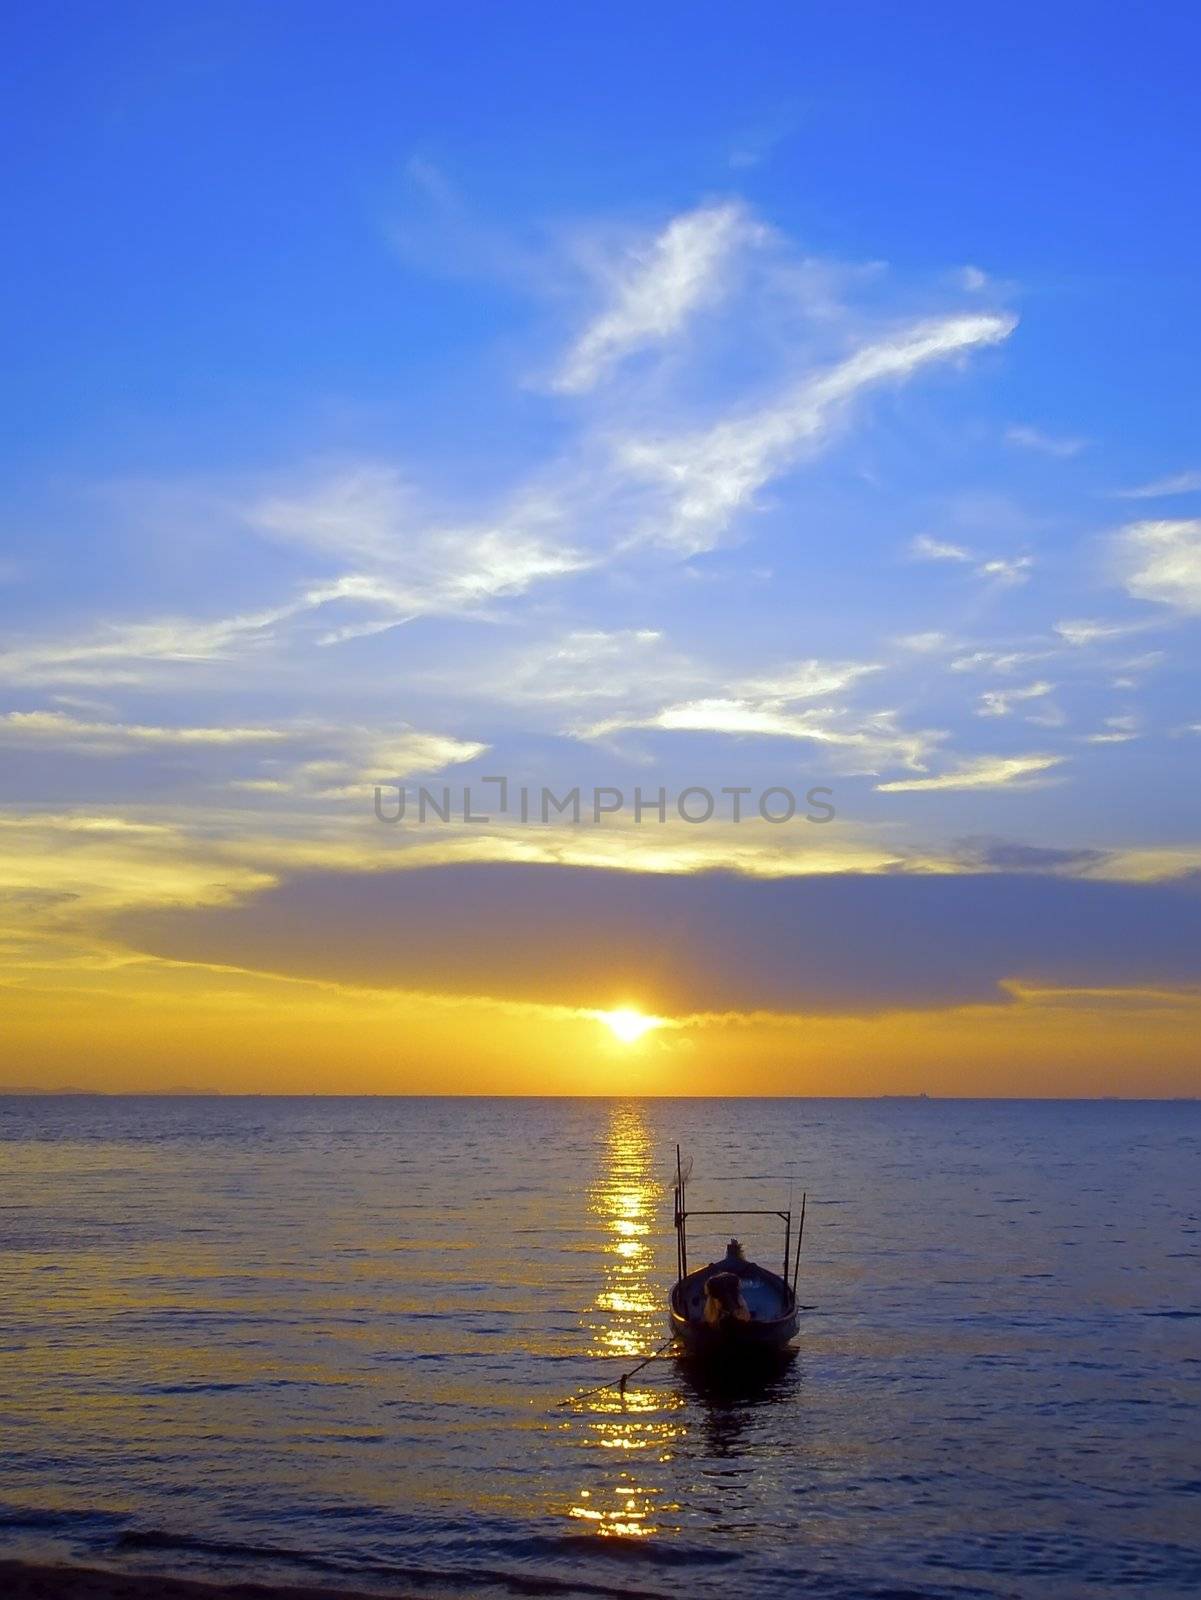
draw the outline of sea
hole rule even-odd
[[[1112,1101],[119,1097],[0,1097],[0,1554],[129,1570],[448,1596],[1005,1597],[1195,1596],[1201,1584],[1201,1103]],[[689,1208],[805,1211],[795,1355],[767,1374],[723,1379],[690,1370],[662,1346],[676,1258],[671,1196],[677,1144],[692,1163]],[[735,1230],[755,1260],[783,1264],[780,1219],[694,1217],[690,1264],[718,1258]]]

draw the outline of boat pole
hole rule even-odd
[[[804,1231],[807,1196],[807,1192],[803,1192],[801,1213],[799,1221],[797,1243],[792,1285],[794,1299],[799,1275],[799,1264]]]
[[[679,1274],[681,1282],[687,1275],[686,1215],[685,1202],[685,1186],[682,1168],[682,1159],[680,1146],[677,1142],[676,1150],[677,1156],[676,1220]]]

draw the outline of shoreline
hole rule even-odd
[[[122,1572],[88,1566],[0,1559],[0,1591],[7,1600],[416,1600],[413,1591],[394,1588],[375,1588],[369,1591],[307,1584],[275,1584],[256,1581],[223,1581],[159,1574]]]

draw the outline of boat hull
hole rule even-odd
[[[798,1319],[795,1313],[777,1323],[753,1325],[729,1322],[713,1326],[697,1323],[673,1314],[671,1318],[671,1328],[687,1355],[708,1360],[731,1362],[778,1354],[789,1346],[798,1332]]]
[[[680,1342],[683,1353],[693,1358],[718,1363],[746,1362],[778,1354],[787,1348],[798,1332],[799,1318],[795,1296],[789,1286],[774,1274],[761,1274],[778,1290],[780,1313],[774,1316],[756,1316],[749,1321],[727,1316],[714,1324],[695,1312],[695,1296],[688,1293],[707,1273],[703,1271],[677,1283],[672,1290],[669,1307],[670,1328]]]

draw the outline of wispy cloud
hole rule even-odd
[[[957,673],[984,671],[1011,672],[1048,658],[1056,652],[1021,650],[1011,651],[977,650],[955,658],[949,664],[950,670]]]
[[[506,703],[554,708],[590,707],[600,701],[643,708],[666,692],[684,692],[709,679],[703,667],[670,645],[663,632],[654,628],[608,629],[594,627],[573,629],[522,647],[504,659],[502,668],[477,685],[474,667],[465,663],[468,680],[451,679],[455,686]]]
[[[1155,602],[1190,615],[1201,614],[1201,519],[1146,520],[1129,525],[1120,531],[1116,543],[1118,570],[1128,592],[1135,598]]]
[[[482,756],[489,748],[487,743],[405,726],[390,729],[350,724],[340,727],[300,725],[291,731],[297,750],[289,759],[264,761],[255,775],[232,778],[227,786],[250,795],[288,795],[301,802],[334,802],[351,799],[365,808],[373,786],[429,777]]]
[[[1018,424],[1008,427],[1005,434],[1006,441],[1012,445],[1055,458],[1064,459],[1078,455],[1087,447],[1088,441],[1084,438],[1053,435],[1029,425]]]
[[[1084,742],[1094,744],[1111,744],[1128,742],[1138,736],[1138,721],[1135,716],[1128,714],[1105,717],[1102,730],[1084,736]]]
[[[736,681],[720,692],[674,701],[645,713],[631,710],[579,728],[579,737],[597,739],[628,730],[655,730],[672,733],[688,732],[807,741],[853,756],[856,770],[875,770],[888,764],[919,768],[944,735],[937,732],[904,730],[891,711],[858,712],[845,704],[830,703],[829,697],[851,688],[860,679],[879,670],[874,664],[805,662],[771,676]],[[804,703],[819,698],[828,702],[816,707]]]
[[[980,576],[1008,585],[1015,585],[1027,581],[1034,560],[1029,556],[1023,555],[1010,558],[991,558],[981,563],[976,570]]]
[[[779,144],[795,131],[800,121],[796,110],[785,110],[741,130],[732,143],[727,156],[727,162],[731,169],[741,170],[757,167],[768,159]]]
[[[32,815],[26,813],[0,815],[0,829],[36,830],[53,834],[57,832],[92,834],[167,835],[176,838],[177,830],[165,824],[111,814],[67,813],[38,812]]]
[[[345,750],[337,756],[303,762],[295,774],[301,783],[323,799],[364,798],[367,784],[400,782],[409,777],[427,775],[475,760],[487,751],[488,744],[409,728],[391,732],[365,728],[348,730],[341,740]]]
[[[1022,786],[1061,763],[1064,757],[1051,755],[1027,755],[1010,757],[982,756],[962,764],[954,770],[935,777],[900,779],[876,785],[878,791],[888,793],[972,790]]]
[[[340,562],[355,560],[360,568],[308,583],[282,603],[211,620],[173,616],[105,625],[89,636],[34,642],[0,651],[0,683],[134,684],[142,680],[146,664],[201,665],[233,660],[270,648],[283,635],[319,615],[329,620],[309,637],[316,646],[333,645],[385,631],[424,616],[486,616],[490,604],[522,595],[535,585],[583,571],[598,559],[561,540],[567,509],[548,496],[530,490],[493,519],[458,526],[420,520],[410,494],[397,471],[377,464],[361,464],[304,482],[289,492],[250,497],[237,514],[242,524],[271,539]]]
[[[826,741],[832,737],[818,718],[806,713],[790,713],[782,707],[736,698],[711,698],[668,705],[638,723],[618,718],[594,725],[588,732],[591,737],[632,727],[655,728],[672,731],[703,731],[736,734],[759,734]]]
[[[864,346],[842,362],[809,376],[762,408],[694,434],[673,438],[628,440],[617,452],[618,466],[629,475],[661,485],[664,504],[640,529],[637,537],[670,546],[686,554],[712,549],[737,511],[752,504],[755,493],[768,481],[793,467],[806,447],[815,445],[856,395],[884,383],[904,381],[929,363],[961,357],[969,350],[1002,342],[1017,324],[1012,316],[981,314],[923,322]]]
[[[957,563],[970,563],[973,559],[971,553],[962,546],[938,539],[926,534],[919,534],[909,544],[909,553],[912,558],[918,560],[945,561]]]
[[[764,677],[752,677],[743,681],[742,687],[752,694],[786,702],[811,699],[841,692],[860,680],[881,670],[878,664],[859,662],[833,662],[810,659],[787,665]]]
[[[1007,558],[997,557],[982,559],[964,546],[921,533],[911,541],[908,547],[908,554],[912,560],[945,562],[972,566],[976,576],[1006,584],[1017,584],[1025,581],[1033,564],[1032,558],[1025,555]]]
[[[950,647],[951,643],[949,636],[937,629],[898,636],[895,642],[901,649],[912,652],[917,655],[930,655],[938,653]]]
[[[229,772],[232,753],[239,758],[232,775],[222,778],[227,787],[250,795],[289,794],[302,799],[335,800],[352,796],[364,804],[371,785],[437,772],[478,758],[489,748],[486,743],[400,725],[389,728],[350,724],[336,725],[300,720],[278,727],[177,726],[87,721],[52,710],[0,714],[0,746],[40,747],[92,758],[121,758],[147,751],[188,749],[209,756],[205,771],[216,779]],[[249,773],[247,757],[256,760]]]
[[[298,492],[261,496],[244,507],[242,517],[256,531],[360,567],[308,592],[304,601],[312,607],[338,600],[355,600],[378,606],[400,619],[421,615],[462,613],[500,597],[520,595],[536,582],[582,570],[590,559],[563,541],[564,508],[555,494],[530,487],[493,516],[457,524],[434,518],[418,509],[412,490],[396,469],[377,463],[362,463],[321,477]]]
[[[150,746],[226,746],[270,743],[285,740],[290,736],[277,728],[164,726],[86,721],[53,710],[0,714],[0,741],[17,740],[99,750],[126,749]]]
[[[986,691],[981,695],[977,713],[982,716],[1001,717],[1010,715],[1016,705],[1045,697],[1054,691],[1054,685],[1046,681],[1039,681],[1026,686]]]
[[[12,683],[127,684],[138,682],[138,664],[149,661],[189,664],[218,660],[267,640],[278,624],[310,608],[314,601],[309,596],[255,612],[208,620],[169,616],[144,622],[111,624],[98,629],[90,638],[53,640],[0,651],[0,681]]]
[[[594,387],[629,354],[677,334],[694,312],[721,296],[726,270],[735,252],[761,238],[764,232],[740,203],[707,206],[675,218],[648,244],[632,250],[610,276],[610,305],[583,331],[551,384],[563,393],[581,393]]]
[[[1119,638],[1138,630],[1136,625],[1084,618],[1080,619],[1066,619],[1053,624],[1053,631],[1061,637],[1066,644],[1074,648],[1081,648]]]
[[[340,646],[432,616],[498,621],[501,606],[555,582],[657,556],[675,562],[715,548],[739,514],[753,508],[756,493],[821,444],[855,399],[880,384],[902,382],[933,363],[953,361],[1006,339],[1016,319],[984,312],[923,321],[864,342],[841,360],[794,375],[770,402],[749,410],[725,401],[726,416],[708,428],[661,437],[586,423],[556,459],[537,464],[491,506],[434,507],[397,466],[369,458],[203,493],[176,511],[206,524],[222,518],[222,537],[240,530],[308,564],[279,601],[211,618],[171,615],[112,622],[68,637],[16,640],[0,653],[0,681],[16,685],[145,685],[156,676],[307,648]],[[670,337],[719,285],[736,252],[761,232],[745,207],[732,202],[685,213],[617,274],[619,293],[610,308],[582,337],[575,358],[599,372],[644,341]]]
[[[1143,484],[1117,490],[1113,492],[1116,498],[1135,500],[1162,498],[1192,493],[1201,491],[1201,471],[1186,471],[1156,479]]]

